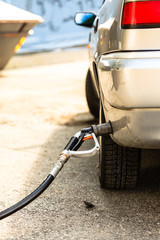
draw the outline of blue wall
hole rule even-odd
[[[26,42],[20,51],[21,52],[29,52],[47,50],[53,50],[58,48],[62,48],[76,46],[80,45],[87,44],[88,38],[89,29],[81,27],[76,26],[74,23],[74,16],[77,11],[91,11],[98,12],[102,3],[102,0],[22,0],[3,0],[3,1],[41,16],[44,18],[45,22],[34,28],[34,35],[28,36]]]

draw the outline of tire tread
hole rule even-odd
[[[141,150],[136,148],[133,148],[123,147],[117,144],[112,140],[110,136],[106,135],[102,137],[100,137],[100,144],[101,148],[100,153],[100,175],[99,173],[101,187],[109,189],[131,189],[136,187],[137,186],[140,164]],[[104,117],[102,116],[101,122],[103,121]]]

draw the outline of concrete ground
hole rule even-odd
[[[82,128],[89,126],[95,122],[94,118],[89,114],[84,95],[84,80],[88,66],[86,49],[79,49],[54,53],[43,53],[20,56],[14,56],[5,70],[0,73],[0,197],[0,210],[4,209],[23,198],[37,187],[46,177],[57,160],[58,156],[71,136]],[[79,159],[71,158],[51,186],[35,201],[20,211],[0,222],[0,240],[43,240],[54,239],[75,240],[160,240],[160,150],[143,150],[139,185],[136,190],[128,191],[114,191],[104,190],[99,187],[98,172],[98,157]],[[89,210],[85,207],[84,201],[91,202],[95,207]],[[86,147],[91,147],[90,141]]]

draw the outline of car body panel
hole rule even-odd
[[[100,85],[106,99],[110,105],[120,109],[141,108],[159,108],[160,106],[160,51],[149,51],[141,52],[118,52],[104,55],[103,54],[98,63],[98,69]]]
[[[113,131],[113,135],[111,135],[114,141],[123,146],[142,148],[160,148],[160,93],[159,95],[160,84],[159,78],[160,74],[160,52],[150,52],[124,52],[102,55],[99,61],[98,66],[99,83],[100,87],[102,102],[106,121],[110,121],[112,123]]]
[[[121,31],[119,23],[120,22],[121,12],[121,8],[123,0],[118,0],[120,1],[115,0],[109,1],[111,0],[106,0],[105,2],[98,13],[93,25],[93,27],[91,30],[91,37],[89,43],[90,47],[89,52],[90,60],[93,61],[97,60],[99,56],[105,52],[110,51],[120,50],[121,48]],[[98,26],[97,31],[95,31],[95,27],[97,20],[98,22]],[[117,7],[112,7],[115,6]]]
[[[91,37],[89,55],[91,60],[95,60],[102,54],[109,51],[140,50],[149,50],[147,49],[160,50],[160,40],[159,42],[160,34],[160,28],[135,29],[121,29],[121,23],[123,8],[124,0],[106,0],[98,13],[94,23],[91,32]],[[94,26],[98,18],[98,30],[94,33]]]
[[[160,28],[157,28],[153,29],[132,29],[122,30],[121,39],[121,50],[146,50],[150,49],[155,50],[159,50],[160,48],[160,40],[159,42],[160,36]]]
[[[159,149],[160,147],[160,108],[145,108],[131,109],[125,110],[112,107],[114,106],[109,105],[107,101],[103,97],[103,107],[106,120],[111,122],[113,130],[113,134],[110,135],[113,140],[118,144],[122,146],[128,147],[132,147],[150,149]]]
[[[90,69],[95,86],[102,102],[106,121],[111,121],[113,128],[113,133],[111,136],[114,141],[120,145],[129,147],[144,148],[160,148],[160,40],[160,27],[146,27],[148,26],[130,29],[122,29],[121,24],[123,12],[123,8],[125,3],[137,2],[137,0],[105,0],[94,21],[89,38],[89,49]]]

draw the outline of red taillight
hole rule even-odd
[[[129,2],[125,3],[124,6],[122,20],[122,28],[149,28],[160,27],[160,1],[156,0],[158,1],[145,1]]]

